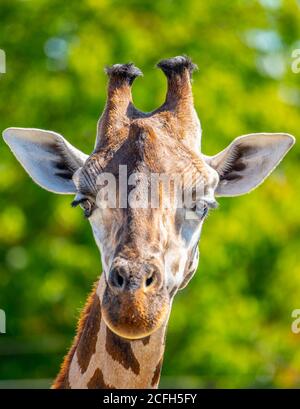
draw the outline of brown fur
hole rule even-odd
[[[85,306],[80,316],[78,323],[77,329],[77,333],[70,350],[66,356],[61,366],[61,369],[58,375],[53,384],[52,389],[64,389],[69,385],[68,374],[69,370],[73,357],[75,353],[85,327],[85,325],[88,319],[94,302],[94,298],[97,297],[96,293],[96,289],[98,282],[96,282],[90,295],[89,296]]]
[[[163,358],[161,358],[156,367],[151,383],[152,386],[156,386],[158,384],[160,376],[162,366]]]
[[[88,389],[115,389],[114,387],[105,383],[104,380],[102,371],[98,368],[97,368],[94,373],[87,385]]]
[[[85,324],[77,349],[77,354],[78,362],[83,374],[87,370],[90,360],[96,349],[97,337],[100,329],[101,317],[101,309],[99,297],[95,295],[90,309],[88,318],[86,320]]]
[[[132,350],[130,342],[120,337],[115,334],[107,327],[106,348],[107,352],[111,355],[112,358],[120,363],[125,369],[131,369],[137,376],[140,372],[140,366]]]
[[[150,336],[148,336],[142,339],[142,341],[144,346],[148,345],[150,341]]]

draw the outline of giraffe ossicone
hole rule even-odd
[[[157,109],[149,113],[140,112],[133,104],[131,90],[134,80],[143,74],[132,64],[118,64],[106,69],[109,79],[106,105],[98,122],[95,148],[90,155],[81,152],[60,135],[51,131],[21,128],[8,128],[3,133],[4,140],[27,172],[37,184],[52,192],[74,195],[73,206],[80,205],[89,221],[101,255],[103,272],[88,300],[79,322],[77,334],[53,387],[58,388],[153,388],[158,386],[163,359],[166,330],[173,300],[178,290],[186,286],[197,269],[199,256],[198,246],[202,225],[209,210],[216,206],[216,196],[234,196],[247,193],[263,182],[294,144],[294,137],[285,133],[262,133],[245,135],[237,138],[219,154],[210,157],[201,153],[201,126],[193,104],[191,76],[196,67],[189,58],[181,56],[161,61],[158,65],[167,77],[168,87],[165,102]],[[154,175],[165,176],[155,184],[156,203],[153,207],[153,189],[148,190],[149,182]],[[179,193],[173,175],[184,176],[185,182]],[[114,189],[114,206],[102,205]],[[173,206],[163,206],[164,200],[171,192]],[[189,192],[189,201],[181,200]],[[120,170],[126,168],[126,177]]]

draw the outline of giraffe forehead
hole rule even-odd
[[[128,183],[128,179],[131,178],[130,185],[134,185],[135,179],[133,177],[138,175],[138,180],[141,184],[156,183],[154,182],[180,181],[186,183],[189,179],[195,184],[200,180],[204,187],[216,186],[218,177],[216,173],[205,161],[201,154],[196,155],[191,152],[181,143],[174,144],[165,142],[164,137],[158,144],[146,143],[141,147],[132,147],[132,141],[125,142],[122,146],[107,152],[99,152],[92,154],[82,168],[74,175],[73,179],[79,191],[85,193],[95,193],[98,191],[99,177],[104,178],[110,175],[116,184],[116,189],[119,190],[121,184]],[[163,191],[166,185],[162,184]]]

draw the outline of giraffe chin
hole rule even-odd
[[[112,332],[116,335],[122,338],[129,340],[140,340],[147,337],[151,335],[158,330],[161,326],[160,324],[158,327],[153,328],[147,332],[145,332],[137,328],[131,328],[133,329],[117,327],[114,326],[109,322],[104,319],[104,321],[107,326],[110,330]]]
[[[157,298],[157,294],[153,298],[140,293],[137,290],[136,294],[131,294],[117,297],[112,295],[108,289],[104,294],[102,301],[102,317],[105,323],[110,330],[117,335],[125,339],[134,340],[142,339],[149,336],[158,330],[166,322],[169,311],[169,303],[167,294],[162,294]]]

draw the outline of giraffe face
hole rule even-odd
[[[103,318],[110,329],[119,335],[128,339],[142,338],[157,330],[167,320],[173,295],[190,280],[198,265],[198,242],[203,221],[210,207],[214,206],[214,189],[218,183],[218,174],[203,160],[197,157],[197,164],[193,165],[193,155],[183,144],[178,143],[175,150],[172,135],[161,130],[160,122],[156,125],[153,120],[144,119],[139,121],[135,120],[129,128],[127,139],[110,150],[110,155],[105,151],[94,153],[76,174],[74,178],[77,190],[75,205],[79,202],[88,210],[88,217],[97,244],[100,250],[103,269],[106,280],[106,287],[102,301]],[[195,182],[199,185],[197,196]],[[121,199],[125,189],[126,197]]]

